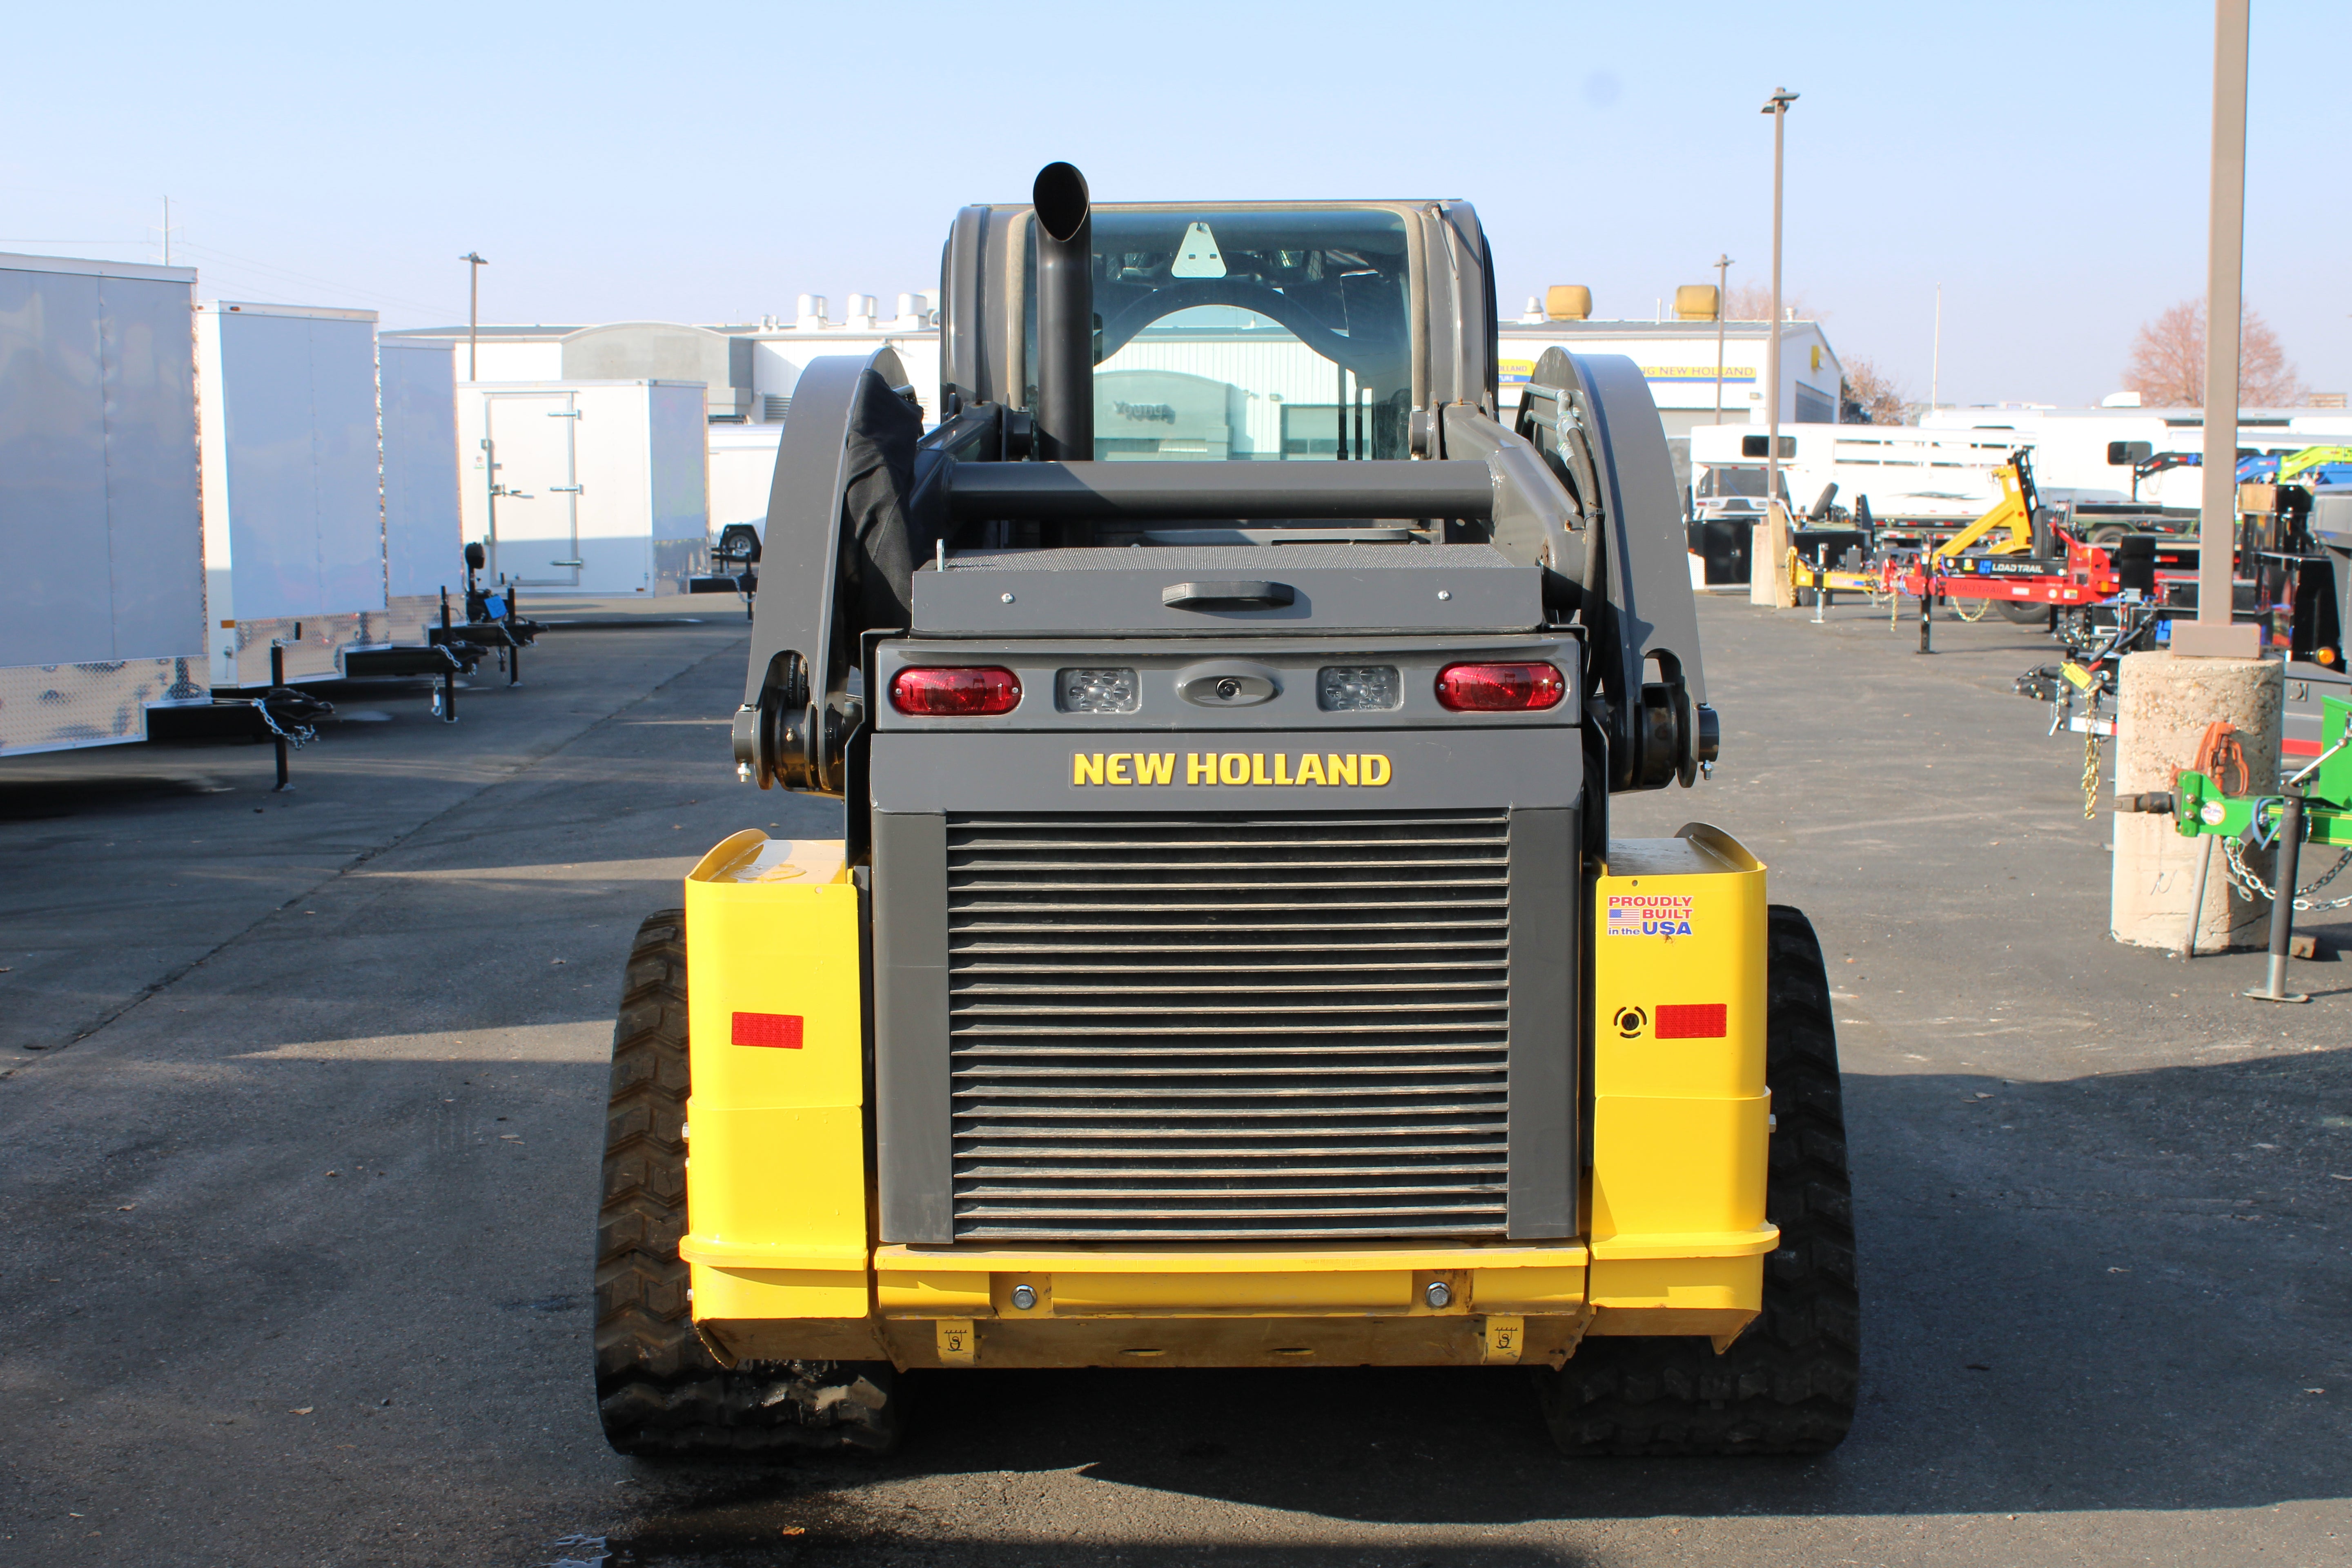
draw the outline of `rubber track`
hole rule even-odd
[[[671,909],[645,920],[631,952],[614,1037],[596,1260],[595,1383],[604,1431],[616,1451],[642,1457],[734,1456],[832,1449],[887,1452],[898,1436],[899,1405],[887,1363],[816,1362],[720,1365],[694,1332],[688,1311],[688,1269],[677,1254],[686,1222],[685,1123],[688,1087],[687,962],[684,910]]]
[[[1766,1261],[1761,1313],[1727,1352],[1718,1356],[1705,1338],[1588,1338],[1562,1369],[1537,1373],[1544,1415],[1560,1448],[1570,1456],[1816,1454],[1836,1447],[1851,1426],[1858,1388],[1860,1340],[1851,1196],[1833,1015],[1821,948],[1808,920],[1795,909],[1775,905],[1769,911],[1767,1072],[1777,1124],[1770,1137],[1767,1216],[1781,1227],[1781,1245]]]

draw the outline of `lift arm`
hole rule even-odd
[[[1937,562],[1957,556],[1989,535],[2000,535],[1988,547],[1993,554],[2030,553],[2032,549],[2032,518],[2036,499],[2027,452],[2019,448],[1994,474],[2004,493],[1995,505],[1967,528],[1940,545],[1934,553]]]

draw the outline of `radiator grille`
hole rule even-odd
[[[1502,1234],[1507,1197],[1508,816],[1495,813],[950,816],[948,824],[954,1235],[960,1239],[1167,1240],[1458,1237]]]

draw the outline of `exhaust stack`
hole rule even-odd
[[[1090,461],[1094,458],[1093,353],[1095,338],[1091,290],[1090,195],[1084,175],[1071,163],[1056,162],[1039,171],[1032,190],[1036,220],[1038,347],[1035,455],[1044,460]]]

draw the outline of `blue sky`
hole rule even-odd
[[[207,296],[377,308],[389,327],[464,319],[466,249],[481,251],[486,321],[739,320],[789,313],[796,292],[895,294],[936,284],[939,246],[957,205],[1023,197],[1039,163],[1070,158],[1103,200],[1460,195],[1477,204],[1495,247],[1507,310],[1551,281],[1590,284],[1599,314],[1643,318],[1727,250],[1735,284],[1766,276],[1771,127],[1757,109],[1775,85],[1801,93],[1789,122],[1787,276],[1844,354],[1874,359],[1917,398],[1927,394],[1935,288],[1944,285],[1943,400],[2090,402],[2116,387],[2137,324],[2203,287],[2212,23],[2210,5],[1423,5],[1067,6],[440,5],[392,8],[177,5],[29,8],[11,19],[11,85],[0,104],[0,247],[152,260],[163,196]],[[2332,81],[2347,18],[2342,4],[2255,4],[2247,288],[2311,387],[2352,389],[2351,219],[2340,196],[2352,105]]]

